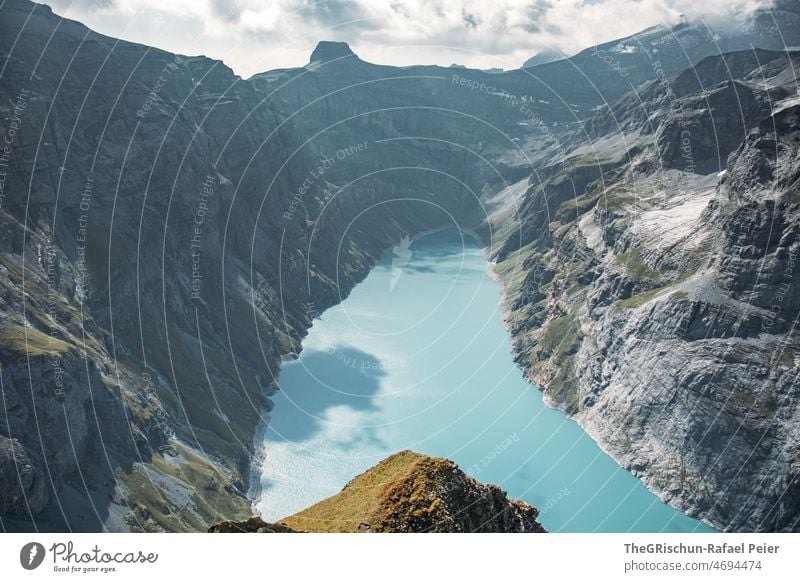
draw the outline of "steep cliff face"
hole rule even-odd
[[[253,92],[220,63],[201,58],[185,58],[96,35],[79,24],[55,18],[45,6],[13,1],[3,6],[3,51],[8,57],[2,90],[4,105],[24,101],[11,153],[2,213],[5,227],[4,261],[18,287],[17,302],[7,304],[6,330],[15,322],[21,348],[15,360],[4,362],[5,387],[23,391],[25,374],[45,380],[60,372],[57,362],[30,358],[30,338],[43,334],[45,346],[63,340],[72,382],[64,384],[64,405],[74,401],[84,410],[92,389],[116,414],[93,407],[84,420],[54,398],[52,382],[41,383],[47,393],[22,404],[27,421],[3,425],[3,432],[30,451],[34,472],[45,472],[47,510],[40,514],[34,506],[25,517],[39,528],[179,528],[201,525],[214,514],[218,497],[234,514],[247,511],[247,463],[268,382],[254,364],[258,349],[251,349],[239,382],[234,369],[238,362],[225,360],[225,307],[241,314],[251,301],[234,274],[225,285],[200,285],[206,278],[223,281],[222,243],[226,211],[235,219],[252,216],[256,201],[229,208],[223,201],[232,198],[236,186],[224,176],[236,176],[261,144],[253,136],[277,125],[268,108],[252,109]],[[107,464],[100,491],[82,477]],[[44,425],[43,411],[52,405],[67,422]],[[58,502],[64,488],[75,488],[85,503]],[[240,316],[238,334],[253,334],[257,319]],[[283,350],[280,335],[263,346],[273,360]],[[252,173],[242,177],[241,187],[263,183],[265,176]],[[276,154],[278,146],[270,143],[256,161]],[[47,463],[52,456],[72,458],[69,465]],[[249,248],[246,240],[234,240],[229,245]],[[73,445],[90,439],[94,449]],[[107,453],[119,441],[120,455]],[[136,507],[143,501],[151,508],[141,512]],[[240,422],[225,422],[235,413]],[[48,433],[52,448],[41,440]],[[18,382],[7,379],[16,370]],[[3,513],[21,508],[4,506]]]
[[[505,492],[495,485],[485,485],[468,476],[452,461],[403,450],[349,481],[340,493],[292,516],[282,519],[278,524],[269,524],[257,518],[239,522],[224,522],[211,527],[208,531],[217,533],[246,532],[272,533],[291,531],[317,532],[408,533],[491,533],[542,533],[546,531],[537,520],[538,510],[525,502],[507,499]]]
[[[689,82],[688,73],[671,77],[658,91],[643,87],[640,108],[632,106],[634,96],[628,96],[589,123],[596,139],[555,157],[541,184],[532,184],[520,206],[521,231],[529,237],[509,236],[496,254],[500,260],[497,269],[506,286],[507,319],[514,341],[516,359],[553,404],[573,415],[605,449],[668,501],[726,530],[793,531],[800,527],[800,491],[797,436],[798,408],[798,274],[798,156],[797,53],[762,53],[754,63],[747,55],[726,55],[701,63],[691,74],[707,74]],[[737,77],[720,79],[722,69]]]
[[[3,410],[0,449],[2,489],[0,509],[4,515],[14,518],[24,518],[41,512],[47,505],[54,482],[60,487],[63,475],[81,476],[105,495],[109,494],[109,480],[114,481],[111,467],[123,464],[129,467],[136,459],[137,434],[124,431],[100,433],[96,417],[119,428],[127,425],[126,413],[119,390],[112,378],[111,361],[92,333],[98,331],[96,324],[76,300],[77,274],[68,260],[44,238],[29,233],[28,253],[4,254],[0,262],[2,277],[1,300],[6,311],[0,330],[0,356],[2,363]],[[13,245],[10,237],[18,235],[17,224],[2,216],[2,243]],[[82,467],[81,460],[94,459],[92,467]]]

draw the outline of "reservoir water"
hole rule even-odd
[[[348,481],[392,453],[405,449],[453,459],[463,470],[482,482],[498,484],[510,494],[539,507],[541,523],[552,532],[661,532],[714,531],[706,525],[667,506],[603,452],[573,420],[543,404],[541,392],[526,381],[512,359],[510,342],[501,322],[499,290],[487,272],[489,265],[474,242],[454,230],[422,237],[409,246],[402,244],[384,258],[341,304],[326,311],[310,330],[299,359],[283,365],[264,444],[263,493],[259,508],[266,520],[277,520],[339,492]]]

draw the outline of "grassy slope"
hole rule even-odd
[[[424,479],[444,479],[446,473],[452,470],[453,463],[443,458],[433,458],[410,451],[403,451],[386,459],[348,483],[340,493],[296,514],[279,521],[294,529],[312,532],[357,532],[362,524],[368,524],[371,530],[380,529],[380,525],[395,504],[412,503],[420,506],[421,511],[436,512],[435,499],[428,504],[423,485],[420,481]]]

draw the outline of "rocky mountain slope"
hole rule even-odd
[[[507,320],[514,342],[516,359],[552,404],[573,415],[610,454],[669,502],[726,530],[795,531],[800,527],[800,452],[798,438],[798,284],[800,152],[800,106],[797,77],[800,53],[751,52],[709,57],[695,68],[646,85],[595,116],[585,127],[592,138],[553,156],[537,182],[529,181],[519,206],[520,235],[510,233],[495,254],[506,289]],[[498,229],[509,222],[509,209],[492,217]]]
[[[471,223],[480,205],[451,175],[466,163],[460,149],[431,145],[428,170],[416,172],[418,201],[408,201],[407,177],[384,170],[390,154],[401,168],[412,165],[418,147],[409,140],[381,147],[377,140],[388,136],[381,126],[356,125],[329,144],[309,143],[299,122],[259,93],[258,82],[244,82],[221,63],[201,57],[183,57],[97,35],[80,24],[55,17],[46,6],[13,0],[3,4],[0,32],[4,60],[2,98],[4,119],[17,119],[5,132],[12,141],[4,175],[3,220],[2,372],[6,414],[0,427],[2,474],[1,514],[6,528],[195,530],[224,517],[249,514],[249,490],[259,482],[251,470],[281,359],[297,352],[314,315],[343,298],[389,246],[407,233],[441,225],[451,216]],[[445,131],[443,143],[460,141]],[[351,183],[378,168],[373,178]],[[345,196],[327,194],[348,186]],[[439,211],[429,211],[434,193]]]
[[[505,492],[494,485],[483,485],[461,471],[455,463],[446,459],[431,457],[410,451],[402,451],[386,459],[349,482],[340,493],[275,524],[268,524],[257,517],[241,522],[224,522],[211,527],[210,532],[249,532],[272,533],[285,531],[330,532],[415,532],[448,533],[464,532],[541,533],[546,531],[537,520],[538,510],[525,502],[507,499]]]
[[[320,43],[306,67],[273,71],[242,80],[218,60],[182,56],[100,35],[27,0],[7,0],[0,8],[0,99],[4,144],[0,154],[0,374],[3,410],[0,420],[0,525],[7,530],[197,531],[222,520],[245,518],[258,491],[258,448],[280,362],[296,353],[313,317],[345,297],[385,251],[404,236],[454,223],[481,233],[504,284],[517,359],[555,404],[576,415],[593,436],[658,492],[726,528],[756,527],[791,529],[796,510],[796,450],[785,446],[795,399],[788,355],[774,368],[762,357],[789,341],[795,294],[778,291],[794,255],[793,55],[755,51],[699,62],[720,47],[694,25],[648,31],[636,51],[621,41],[531,69],[496,74],[439,67],[387,67],[363,62],[344,44]],[[725,37],[726,48],[800,46],[797,2],[781,2],[780,10],[758,15],[746,28]],[[654,414],[642,363],[662,361],[667,409],[681,415]],[[717,305],[758,308],[742,312],[743,337],[713,315]],[[729,485],[740,488],[746,477],[766,480],[752,499],[740,491],[722,508],[715,503]],[[678,367],[654,357],[675,347],[679,364],[688,358],[703,370]],[[723,428],[708,419],[722,400],[732,406]],[[750,451],[762,427],[766,435],[740,475],[732,469]],[[675,338],[652,324],[660,319],[686,325]],[[766,334],[754,333],[767,312],[774,313]],[[761,405],[758,386],[772,399]],[[623,424],[612,436],[608,423]]]
[[[462,145],[466,136],[486,138],[487,148],[503,151],[508,138],[480,119],[459,115],[459,124],[441,117],[446,102],[469,92],[439,74],[438,84],[421,90],[414,83],[426,75],[359,62],[345,71],[326,57],[330,47],[322,43],[309,67],[243,81],[220,62],[200,57],[184,57],[98,35],[80,24],[56,17],[47,7],[22,0],[8,0],[0,9],[0,50],[3,56],[1,96],[5,136],[12,142],[3,157],[2,310],[0,345],[5,413],[0,429],[0,514],[7,529],[196,530],[227,517],[247,515],[259,483],[253,466],[280,362],[296,353],[313,317],[342,298],[401,236],[457,221],[468,226],[481,220],[481,191],[501,179],[497,170]],[[304,114],[292,110],[288,97],[299,89]],[[268,86],[272,78],[292,77],[282,92]]]

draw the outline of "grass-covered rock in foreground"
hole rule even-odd
[[[523,532],[542,533],[546,531],[537,520],[538,510],[523,501],[508,499],[505,492],[495,485],[485,485],[466,475],[454,462],[409,451],[402,451],[386,459],[349,482],[340,493],[275,524],[269,524],[255,517],[243,522],[226,522],[210,527],[211,532],[270,532],[291,531],[318,532]]]

